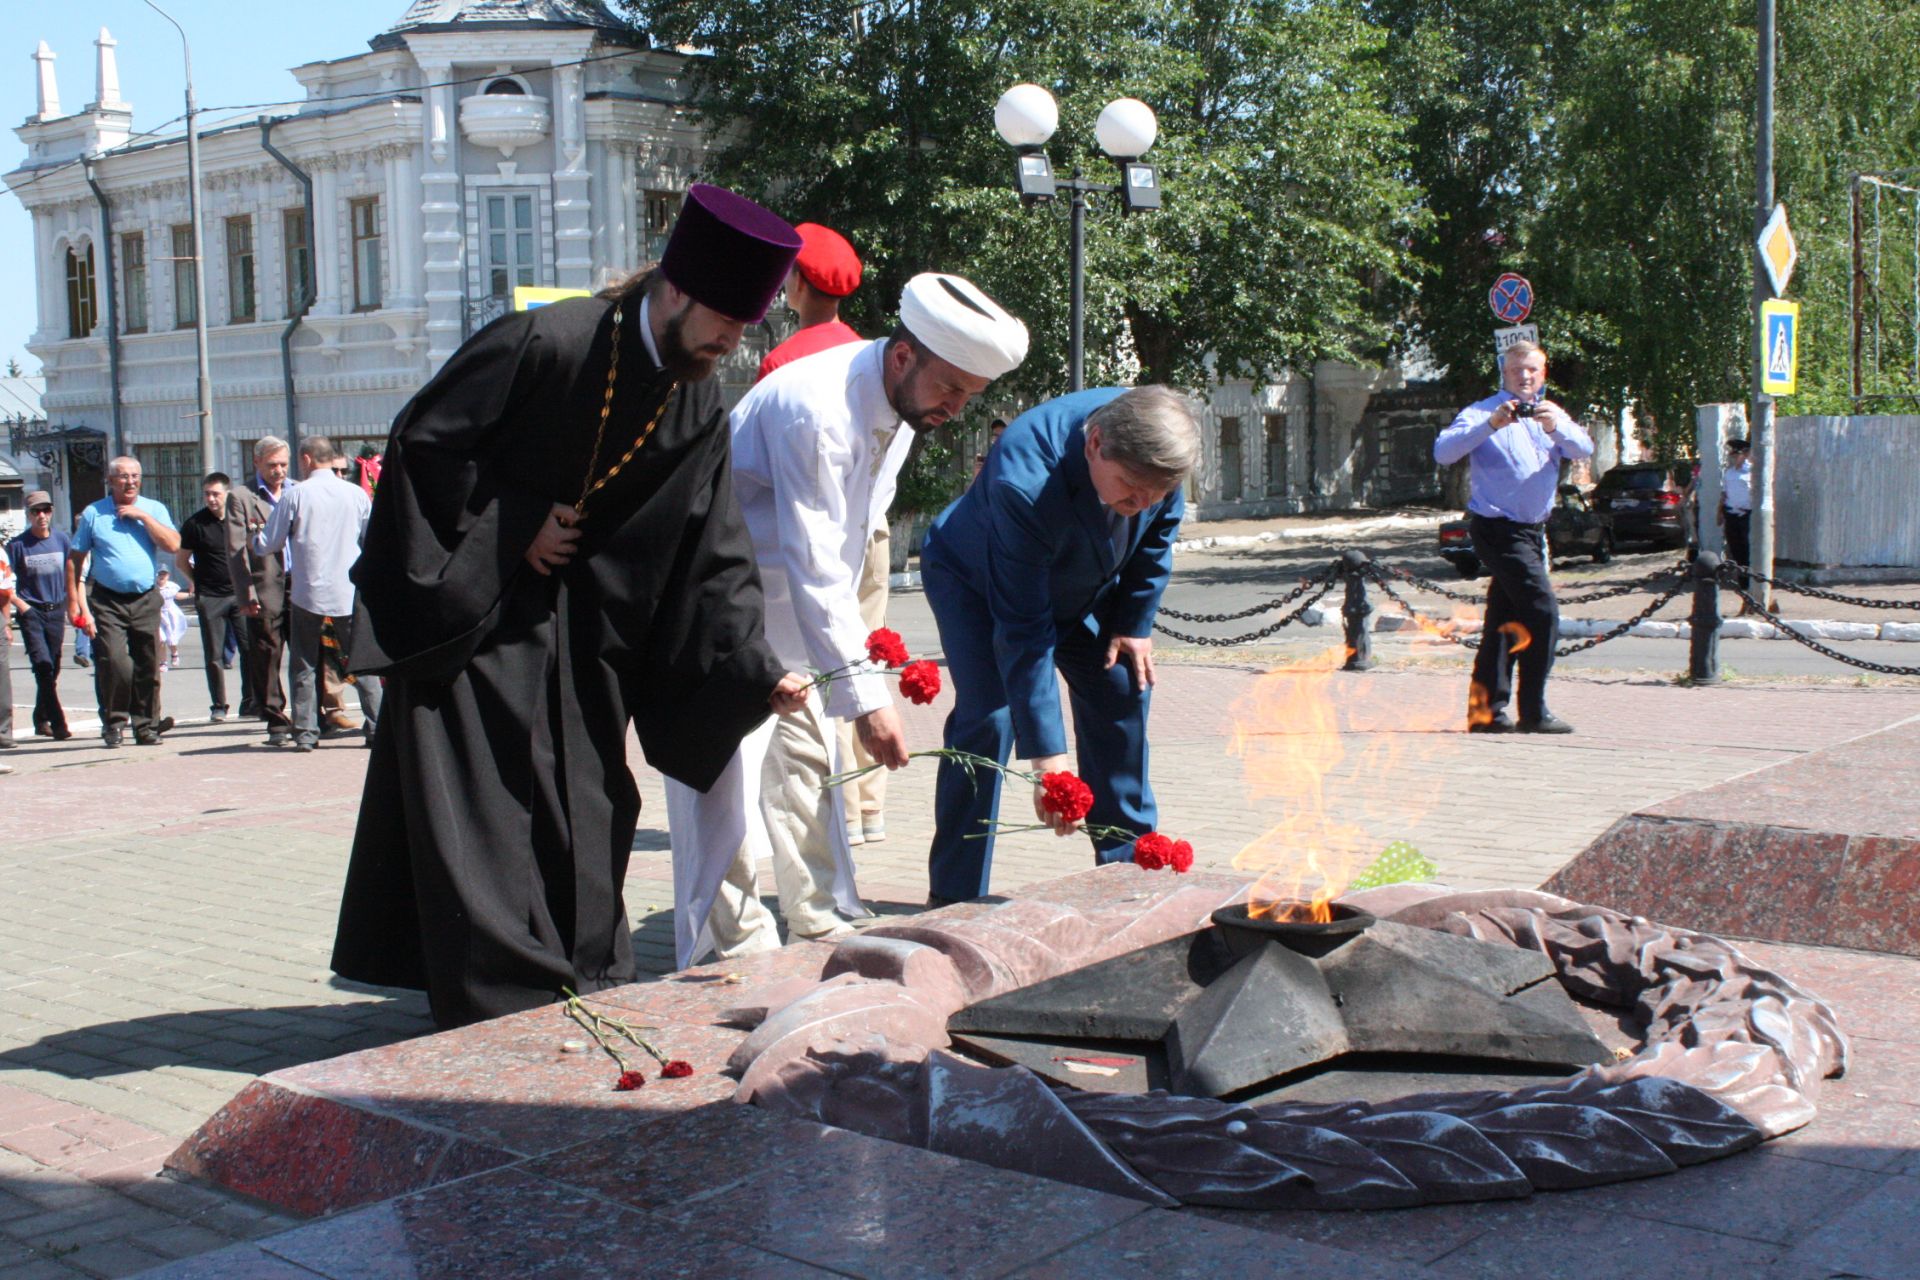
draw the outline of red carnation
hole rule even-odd
[[[644,1075],[640,1070],[626,1069],[621,1072],[614,1087],[616,1091],[629,1091],[641,1088],[646,1083]]]
[[[941,681],[938,668],[934,662],[924,660],[907,664],[900,674],[900,686],[902,694],[911,702],[921,705],[927,705],[933,702],[941,690]]]
[[[661,1071],[661,1078],[666,1079],[684,1078],[693,1075],[693,1068],[691,1064],[683,1060],[672,1060],[663,1064]]]
[[[1194,851],[1190,842],[1179,840],[1173,843],[1169,861],[1172,870],[1179,875],[1191,871],[1194,860]]]
[[[909,662],[910,655],[901,636],[893,630],[882,627],[871,632],[866,643],[868,658],[889,668],[898,668]]]
[[[1168,838],[1153,831],[1139,836],[1135,842],[1133,861],[1144,870],[1153,871],[1165,869],[1176,855],[1176,845]],[[1189,848],[1188,855],[1190,860],[1191,852]]]
[[[1043,791],[1041,806],[1049,812],[1060,815],[1069,822],[1078,822],[1085,818],[1093,805],[1094,797],[1091,787],[1069,770],[1043,774],[1040,781]]]

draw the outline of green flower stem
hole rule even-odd
[[[614,1043],[615,1038],[624,1039],[644,1051],[662,1065],[666,1065],[667,1058],[633,1026],[626,1021],[605,1016],[592,1009],[573,990],[562,988],[566,998],[565,1013],[591,1034],[600,1048],[610,1056],[623,1071],[628,1069],[626,1060]]]
[[[963,836],[967,840],[985,839],[990,835],[1007,835],[1035,831],[1053,831],[1051,827],[1044,824],[1013,824],[995,820],[981,820],[989,831]],[[1139,834],[1129,829],[1107,825],[1082,823],[1076,830],[1094,839],[1114,839],[1131,842],[1139,838]]]
[[[1036,786],[1039,781],[1038,775],[968,752],[951,748],[938,748],[909,753],[908,759],[934,757],[954,761],[963,767],[970,776],[980,767],[989,768],[1006,776],[1018,778]],[[885,767],[879,763],[828,777],[823,785],[829,788],[838,787]]]

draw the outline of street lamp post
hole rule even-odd
[[[1157,137],[1157,121],[1151,109],[1136,98],[1119,98],[1106,105],[1096,123],[1096,141],[1120,167],[1122,180],[1117,184],[1097,182],[1084,178],[1076,165],[1070,178],[1057,178],[1043,149],[1058,127],[1058,106],[1050,93],[1039,85],[1017,84],[1004,93],[995,106],[995,128],[1003,140],[1017,150],[1015,187],[1025,205],[1053,200],[1060,188],[1070,192],[1070,300],[1069,391],[1084,388],[1085,236],[1084,221],[1089,193],[1119,193],[1123,209],[1129,212],[1160,208],[1160,192],[1156,170],[1140,160]]]
[[[202,475],[218,470],[215,446],[204,264],[201,187],[197,109],[191,69],[190,48],[185,31],[174,18],[152,0],[143,1],[174,26],[182,41],[185,76],[185,119],[187,156],[189,173],[188,190],[195,313],[195,329],[197,368],[197,410]]]

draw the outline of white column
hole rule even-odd
[[[54,65],[56,57],[46,42],[41,40],[33,56],[37,73],[37,103],[36,120],[51,120],[62,116]]]
[[[584,100],[581,67],[571,65],[555,67],[556,163],[554,177],[555,254],[556,284],[564,288],[592,288],[591,174],[586,163]]]
[[[391,266],[393,296],[389,306],[411,309],[420,307],[423,288],[421,276],[421,213],[414,147],[410,144],[388,146],[385,156],[385,178],[392,218],[390,231],[393,247]]]
[[[35,277],[37,288],[37,329],[32,341],[42,343],[64,336],[64,327],[57,327],[59,316],[56,303],[58,291],[64,288],[64,261],[56,256],[54,249],[55,232],[51,212],[36,209],[32,216],[35,241]]]
[[[104,111],[128,110],[127,105],[121,100],[116,54],[117,42],[110,34],[107,28],[102,27],[96,40],[96,94],[89,110]]]
[[[321,153],[304,162],[314,183],[314,225],[310,230],[315,273],[316,295],[312,313],[318,315],[341,315],[347,310],[342,291],[351,268],[351,245],[340,222],[338,206],[337,156]]]
[[[427,306],[428,372],[437,369],[465,337],[464,237],[462,227],[463,209],[452,89],[443,83],[452,78],[450,63],[422,63],[420,68],[427,84],[438,86],[428,89],[423,120],[423,145],[419,211],[423,227],[418,236],[424,252],[424,300]]]

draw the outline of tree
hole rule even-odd
[[[1347,0],[1304,5],[1280,0],[874,0],[809,0],[778,6],[723,0],[625,0],[658,42],[706,49],[689,66],[698,109],[717,141],[706,176],[763,199],[794,220],[819,220],[847,233],[868,259],[867,283],[846,310],[855,327],[881,332],[908,277],[927,268],[966,274],[1029,324],[1035,348],[1008,390],[1051,395],[1064,385],[1068,300],[1065,201],[1048,210],[1021,210],[1011,189],[1012,155],[991,129],[991,106],[1009,85],[1024,80],[1046,85],[1061,103],[1062,131],[1049,151],[1062,172],[1115,173],[1093,147],[1093,118],[1111,97],[1140,96],[1160,114],[1161,136],[1150,158],[1160,166],[1166,209],[1126,218],[1104,201],[1088,216],[1087,361],[1090,380],[1201,382],[1208,375],[1265,377],[1316,358],[1380,353],[1390,335],[1380,316],[1379,290],[1404,278],[1410,258],[1400,242],[1418,216],[1413,193],[1398,179],[1398,123],[1385,107],[1381,36]]]

